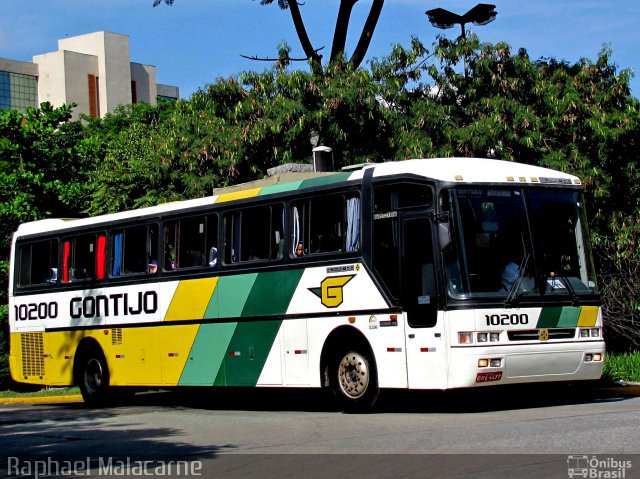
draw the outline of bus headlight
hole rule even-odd
[[[487,342],[488,338],[488,334],[486,333],[478,333],[477,335],[477,339],[478,343],[482,343]]]
[[[583,338],[590,338],[588,337],[596,338],[600,337],[600,328],[581,328],[580,331],[580,337]]]

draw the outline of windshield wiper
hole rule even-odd
[[[566,276],[558,276],[558,277],[567,291],[570,298],[573,306],[577,306],[580,304],[579,301],[578,296],[574,289],[569,280]],[[556,276],[555,273],[551,273],[552,277],[552,282]]]
[[[509,293],[505,301],[505,307],[512,307],[515,300],[524,294],[523,290],[519,295],[518,292],[527,267],[530,256],[531,254],[525,253],[523,257],[520,265],[518,269],[518,274],[516,278],[509,291]]]

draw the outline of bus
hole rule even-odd
[[[47,219],[20,225],[12,240],[9,292],[11,375],[18,382],[55,386],[77,385],[87,403],[104,403],[123,388],[168,388],[184,386],[215,386],[323,388],[333,393],[347,410],[368,410],[375,402],[381,389],[447,389],[536,382],[592,380],[601,377],[605,352],[599,296],[589,240],[581,180],[570,174],[530,165],[481,158],[441,158],[367,164],[353,171],[300,174],[295,178],[276,177],[217,191],[212,196],[84,219]]]

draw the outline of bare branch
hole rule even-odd
[[[282,59],[280,58],[261,58],[257,56],[250,56],[242,54],[239,55],[242,57],[250,60],[261,61],[278,61]],[[303,57],[305,58],[288,58],[289,61],[307,61],[311,58],[307,57]],[[324,49],[324,46],[315,50],[316,53],[321,50]]]

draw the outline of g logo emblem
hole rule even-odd
[[[346,276],[326,277],[320,284],[320,288],[309,288],[310,291],[320,298],[323,305],[328,308],[335,308],[339,306],[343,303],[343,287],[356,275],[350,275]]]

